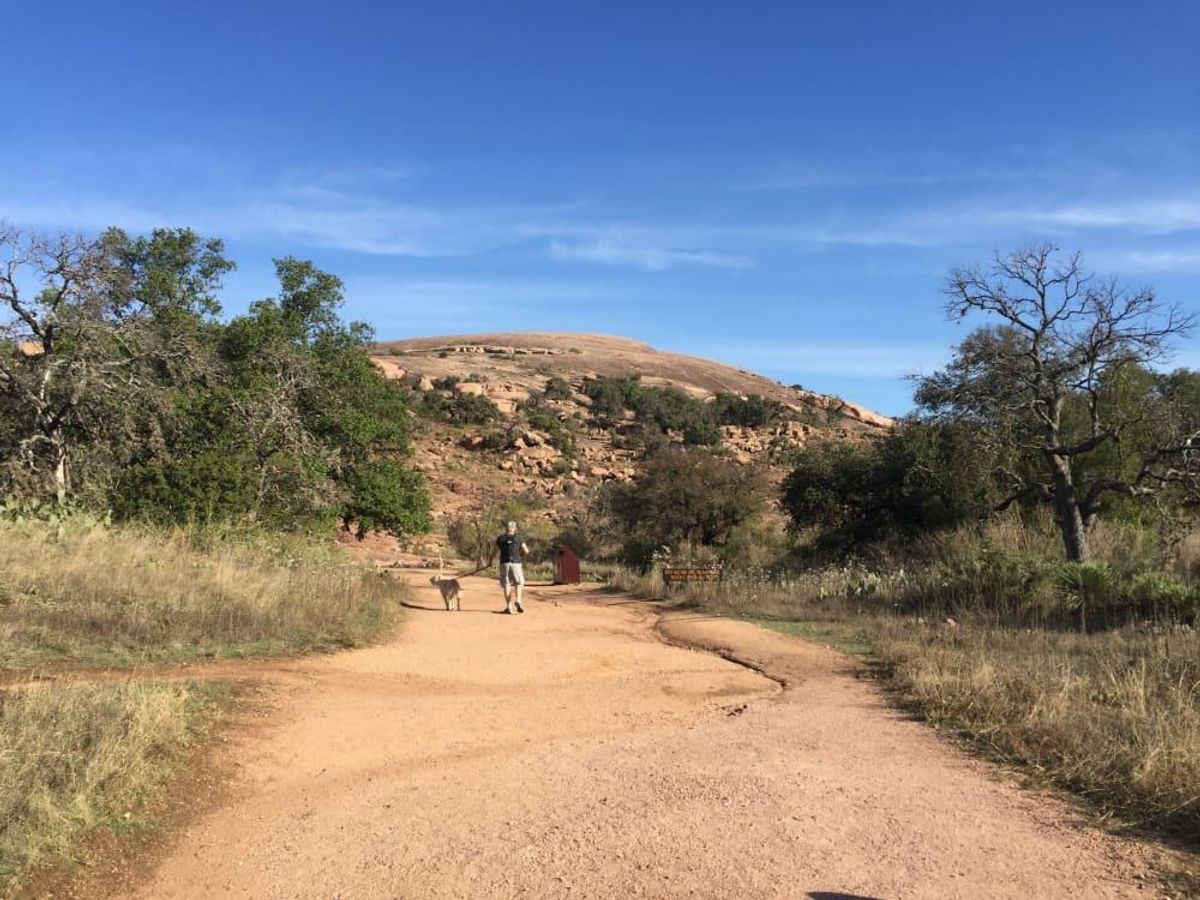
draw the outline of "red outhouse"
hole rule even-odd
[[[561,546],[555,549],[555,566],[554,583],[558,585],[567,584],[579,584],[581,580],[581,571],[579,558],[569,547]]]

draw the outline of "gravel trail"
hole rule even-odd
[[[1078,825],[1064,804],[1018,787],[888,707],[836,652],[733,621],[688,614],[668,615],[614,595],[559,588],[532,588],[524,616],[499,616],[499,589],[481,578],[466,579],[462,613],[445,613],[424,572],[409,571],[416,605],[397,640],[382,646],[292,664],[277,682],[276,706],[265,723],[236,737],[229,756],[238,762],[227,802],[198,819],[175,839],[132,896],[143,898],[396,898],[693,897],[726,898],[1150,897],[1135,845]]]

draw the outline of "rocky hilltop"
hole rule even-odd
[[[636,476],[646,424],[633,413],[597,415],[592,397],[597,379],[634,379],[647,389],[673,388],[704,404],[722,397],[760,400],[773,411],[769,421],[753,424],[718,424],[709,439],[740,464],[764,464],[780,474],[788,452],[814,439],[861,441],[892,426],[892,420],[848,401],[782,384],[749,371],[710,360],[662,351],[632,340],[595,334],[500,333],[424,338],[378,343],[373,352],[374,361],[389,376],[406,384],[414,392],[416,465],[430,480],[438,516],[444,522],[513,496],[524,496],[548,524],[564,522],[584,502],[591,486],[607,481],[626,481]],[[683,443],[685,437],[668,429],[659,439]]]

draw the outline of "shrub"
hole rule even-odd
[[[547,434],[550,445],[554,447],[567,456],[572,456],[574,452],[575,435],[571,427],[549,411],[540,409],[527,412],[527,419],[531,427]]]
[[[611,419],[620,419],[626,410],[629,379],[600,378],[596,379],[585,379],[582,392],[592,401],[591,410],[594,415]]]
[[[684,442],[690,446],[714,446],[720,444],[722,436],[720,430],[713,424],[701,419],[696,419],[686,423],[683,430]]]
[[[547,381],[543,392],[544,398],[555,400],[570,400],[573,395],[572,388],[567,380],[559,376],[552,376]]]
[[[556,431],[564,427],[561,421],[554,414],[544,410],[534,410],[527,413],[526,417],[531,427],[548,433]]]
[[[641,475],[630,485],[616,486],[605,500],[624,538],[622,554],[627,561],[644,566],[657,548],[688,543],[704,547],[724,544],[733,528],[748,522],[762,513],[766,499],[766,480],[759,470],[743,467],[704,450],[677,450],[662,452],[650,458]]]
[[[454,405],[452,399],[437,391],[428,391],[422,394],[417,411],[422,417],[436,421],[448,421]]]
[[[808,446],[795,456],[793,468],[783,484],[783,505],[797,528],[819,525],[826,529],[828,541],[846,543],[880,540],[892,534],[912,535],[946,529],[969,521],[990,510],[999,499],[990,477],[998,462],[975,440],[974,428],[966,424],[947,425],[907,423],[871,445],[824,443]]]
[[[1105,562],[1064,562],[1059,571],[1059,583],[1068,607],[1079,612],[1081,627],[1086,630],[1087,610],[1104,608],[1114,597],[1115,580],[1112,568]]]
[[[456,424],[473,425],[486,425],[502,417],[500,411],[493,401],[482,395],[462,395],[455,397],[451,405],[448,415],[450,421]]]
[[[114,495],[114,513],[122,519],[137,519],[157,524],[207,524],[237,518],[253,507],[256,483],[255,462],[247,453],[210,451],[179,460],[149,462],[133,466],[122,475]]]
[[[348,481],[350,496],[345,505],[344,519],[347,525],[355,524],[360,538],[368,531],[379,530],[399,534],[422,533],[428,531],[431,524],[431,500],[420,475],[394,460],[380,459],[368,462],[349,473]]]
[[[783,404],[765,398],[760,395],[752,395],[745,397],[727,393],[718,393],[712,402],[713,415],[717,424],[748,427],[766,427],[784,418],[787,411]]]
[[[510,437],[507,432],[500,430],[490,430],[483,435],[483,439],[482,448],[487,451],[497,451],[505,449],[510,444]]]
[[[1146,572],[1135,577],[1125,590],[1125,596],[1133,608],[1142,616],[1149,616],[1159,619],[1194,621],[1200,609],[1200,588],[1193,587],[1156,572]]]
[[[462,425],[487,425],[501,418],[500,410],[489,398],[479,395],[455,395],[448,397],[438,391],[427,391],[423,394],[417,412],[426,418],[436,421]]]

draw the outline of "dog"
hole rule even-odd
[[[461,611],[461,584],[457,578],[445,578],[440,575],[435,575],[430,578],[430,583],[437,586],[440,592],[447,611],[451,611],[453,602],[455,611]]]

